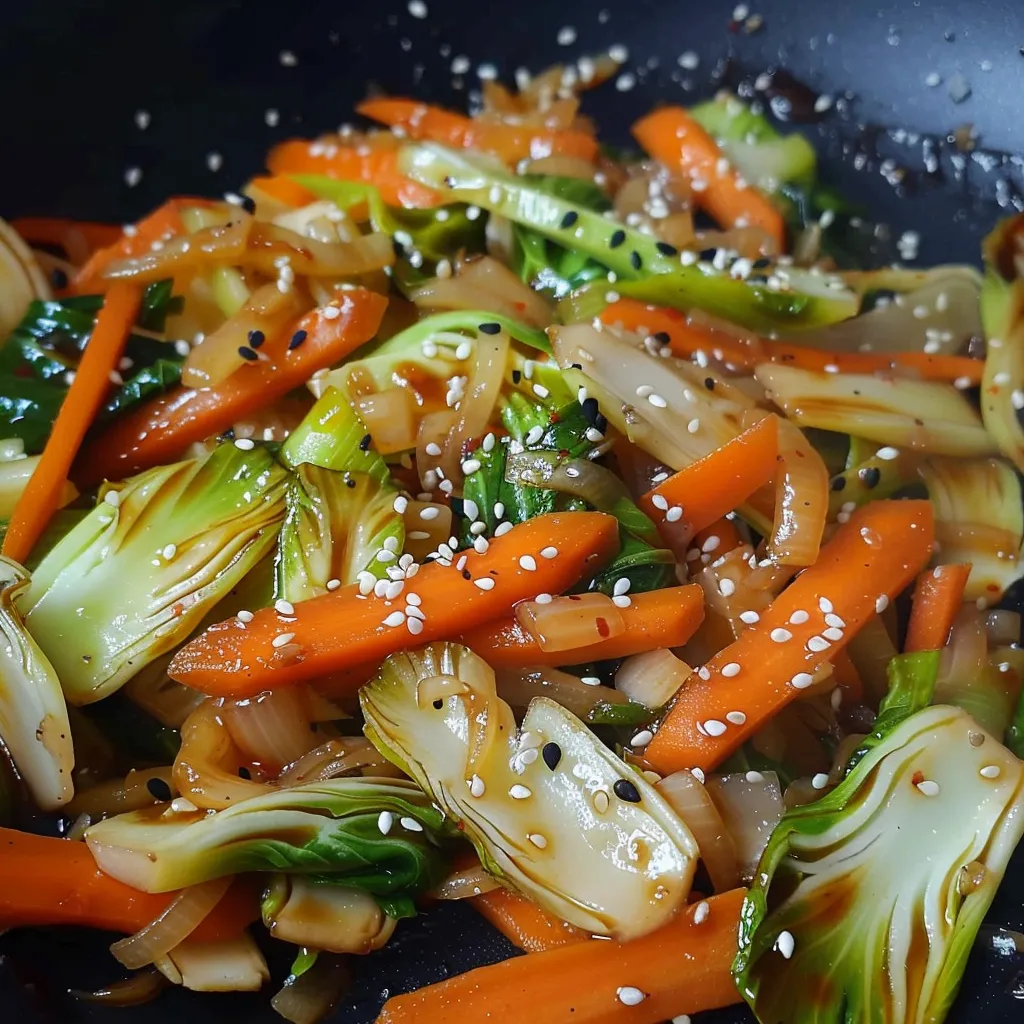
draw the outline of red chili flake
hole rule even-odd
[[[603,638],[608,638],[610,634],[610,628],[606,620],[602,616],[595,619],[599,635]]]
[[[915,787],[925,780],[924,773],[920,771],[916,771],[913,775],[911,781]]]

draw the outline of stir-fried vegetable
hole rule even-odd
[[[558,917],[590,932],[624,939],[642,935],[667,922],[686,898],[695,866],[696,846],[691,835],[642,776],[611,753],[579,720],[552,701],[540,696],[531,703],[519,730],[508,706],[496,695],[494,673],[480,657],[457,645],[437,645],[392,656],[360,697],[368,736],[383,752],[414,777],[473,842],[484,866]]]
[[[735,971],[738,986],[761,1020],[792,1019],[814,1014],[830,1019],[941,1020],[955,996],[969,950],[1024,827],[1017,811],[1024,779],[1021,763],[961,710],[944,706],[926,707],[934,684],[935,654],[919,654],[893,663],[893,686],[872,731],[858,751],[850,772],[828,796],[787,812],[772,837],[744,906]]]

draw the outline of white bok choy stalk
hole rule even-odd
[[[56,670],[69,702],[88,705],[115,691],[151,661],[178,645],[197,627],[207,613],[274,546],[284,510],[285,473],[265,447],[244,451],[231,444],[221,444],[207,457],[158,467],[102,489],[96,507],[56,544],[33,573],[31,584],[18,600],[27,625]]]
[[[392,655],[359,695],[368,738],[418,782],[473,843],[485,869],[562,920],[595,934],[625,939],[645,934],[669,920],[686,900],[698,854],[694,837],[645,778],[601,743],[575,716],[547,697],[534,698],[519,729],[511,710],[496,694],[494,673],[484,661],[463,646],[441,643]]]
[[[42,810],[56,810],[73,798],[72,771],[74,767],[74,751],[66,704],[59,680],[50,662],[28,630],[15,603],[29,585],[29,576],[19,564],[0,556],[0,630],[3,640],[0,650],[0,737],[34,800]]]
[[[997,447],[975,409],[958,389],[944,383],[897,378],[886,380],[873,375],[824,373],[777,364],[762,364],[756,368],[755,377],[765,387],[768,397],[799,425],[850,434],[885,445],[951,456],[983,456],[997,453]]]

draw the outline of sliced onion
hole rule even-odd
[[[501,883],[483,869],[480,864],[467,868],[458,869],[430,893],[433,898],[441,900],[461,900],[489,892],[501,887]]]
[[[684,683],[692,671],[690,666],[667,649],[658,649],[628,657],[622,663],[615,675],[615,687],[629,699],[651,708],[659,708],[665,706]]]
[[[394,250],[390,236],[380,232],[359,236],[351,241],[327,243],[304,237],[279,226],[262,222],[255,222],[249,240],[249,246],[240,262],[245,266],[252,266],[275,278],[280,268],[280,262],[286,260],[294,273],[318,277],[349,277],[382,269],[394,264]]]
[[[18,233],[5,221],[0,218],[0,338],[5,339],[23,317],[30,302],[35,299],[48,299],[52,297],[50,287],[32,252]]]
[[[143,968],[174,949],[196,929],[220,901],[233,881],[232,875],[200,883],[182,890],[160,915],[133,935],[111,944],[110,951],[121,964],[130,969]]]
[[[324,243],[343,242],[350,241],[360,236],[361,232],[355,222],[334,203],[328,200],[319,200],[296,209],[289,208],[277,213],[272,219],[273,224],[287,229],[302,237],[307,237]]]
[[[233,741],[249,762],[257,764],[274,773],[307,753],[315,744],[318,735],[310,730],[309,705],[304,686],[282,688],[262,693],[252,698],[240,700],[226,700],[220,710],[220,715]]]
[[[234,938],[205,942],[186,940],[168,952],[162,963],[167,961],[176,975],[175,982],[192,991],[219,992],[258,991],[271,976],[262,953],[249,933],[244,932]]]
[[[550,698],[583,720],[601,704],[627,704],[629,699],[623,693],[608,687],[583,683],[579,678],[549,667],[528,667],[520,669],[500,669],[497,673],[497,691],[500,697],[516,711],[524,711],[534,697],[541,696]]]
[[[739,885],[738,857],[735,844],[714,802],[702,784],[686,769],[660,779],[655,788],[689,829],[697,843],[700,854],[716,892],[725,892]]]
[[[63,810],[70,815],[87,815],[93,822],[106,817],[151,806],[161,801],[148,789],[152,779],[166,786],[175,795],[170,766],[145,769],[131,769],[126,777],[104,781],[85,789],[80,788]]]
[[[625,630],[625,623],[620,611],[607,595],[598,592],[564,597],[556,597],[546,603],[525,600],[515,606],[515,618],[544,651],[552,652],[568,650],[586,646],[621,635]]]
[[[163,975],[155,968],[147,967],[120,981],[111,984],[92,992],[70,989],[69,994],[79,1000],[117,1007],[130,1007],[142,1005],[150,1002],[158,996],[167,983]]]
[[[269,356],[277,356],[289,340],[282,333],[285,327],[309,302],[296,287],[282,293],[273,282],[257,288],[239,312],[227,320],[218,330],[207,336],[202,343],[190,349],[182,370],[182,384],[192,388],[210,387],[222,381],[241,366],[244,361],[239,349],[250,350],[254,335],[263,337],[267,346],[263,351]]]
[[[276,782],[284,788],[356,773],[381,777],[404,777],[402,772],[384,758],[369,741],[361,737],[336,737],[308,752],[284,770]]]
[[[539,450],[520,452],[507,456],[505,478],[507,482],[547,488],[584,499],[598,510],[610,512],[621,498],[629,498],[629,493],[623,481],[608,469],[587,459],[563,459],[554,451]]]
[[[329,1016],[339,1003],[351,984],[351,977],[344,959],[320,952],[316,962],[305,973],[285,984],[271,1000],[272,1007],[280,1016],[294,1024],[316,1024]]]
[[[779,447],[780,469],[776,478],[776,502],[772,534],[768,543],[768,556],[776,563],[793,566],[810,566],[816,561],[824,531],[828,510],[830,487],[830,476],[822,458],[799,429],[787,420],[779,419]]]
[[[416,447],[418,424],[418,410],[415,398],[409,388],[395,387],[360,398],[355,401],[358,412],[373,440],[374,448],[384,455],[410,450]]]
[[[774,771],[754,774],[740,773],[708,778],[706,784],[708,794],[714,802],[734,842],[741,879],[747,883],[753,878],[762,853],[775,827],[785,812],[778,778]]]
[[[985,619],[985,627],[989,642],[993,646],[1017,644],[1021,639],[1021,613],[1007,610],[994,610],[987,613]]]

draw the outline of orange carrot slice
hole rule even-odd
[[[565,922],[560,921],[529,900],[506,888],[499,888],[470,898],[470,902],[477,911],[517,947],[529,953],[536,953],[591,940],[590,936]]]
[[[911,652],[938,650],[946,645],[956,616],[963,604],[965,591],[971,568],[970,563],[943,564],[919,575],[914,592],[904,651]]]

